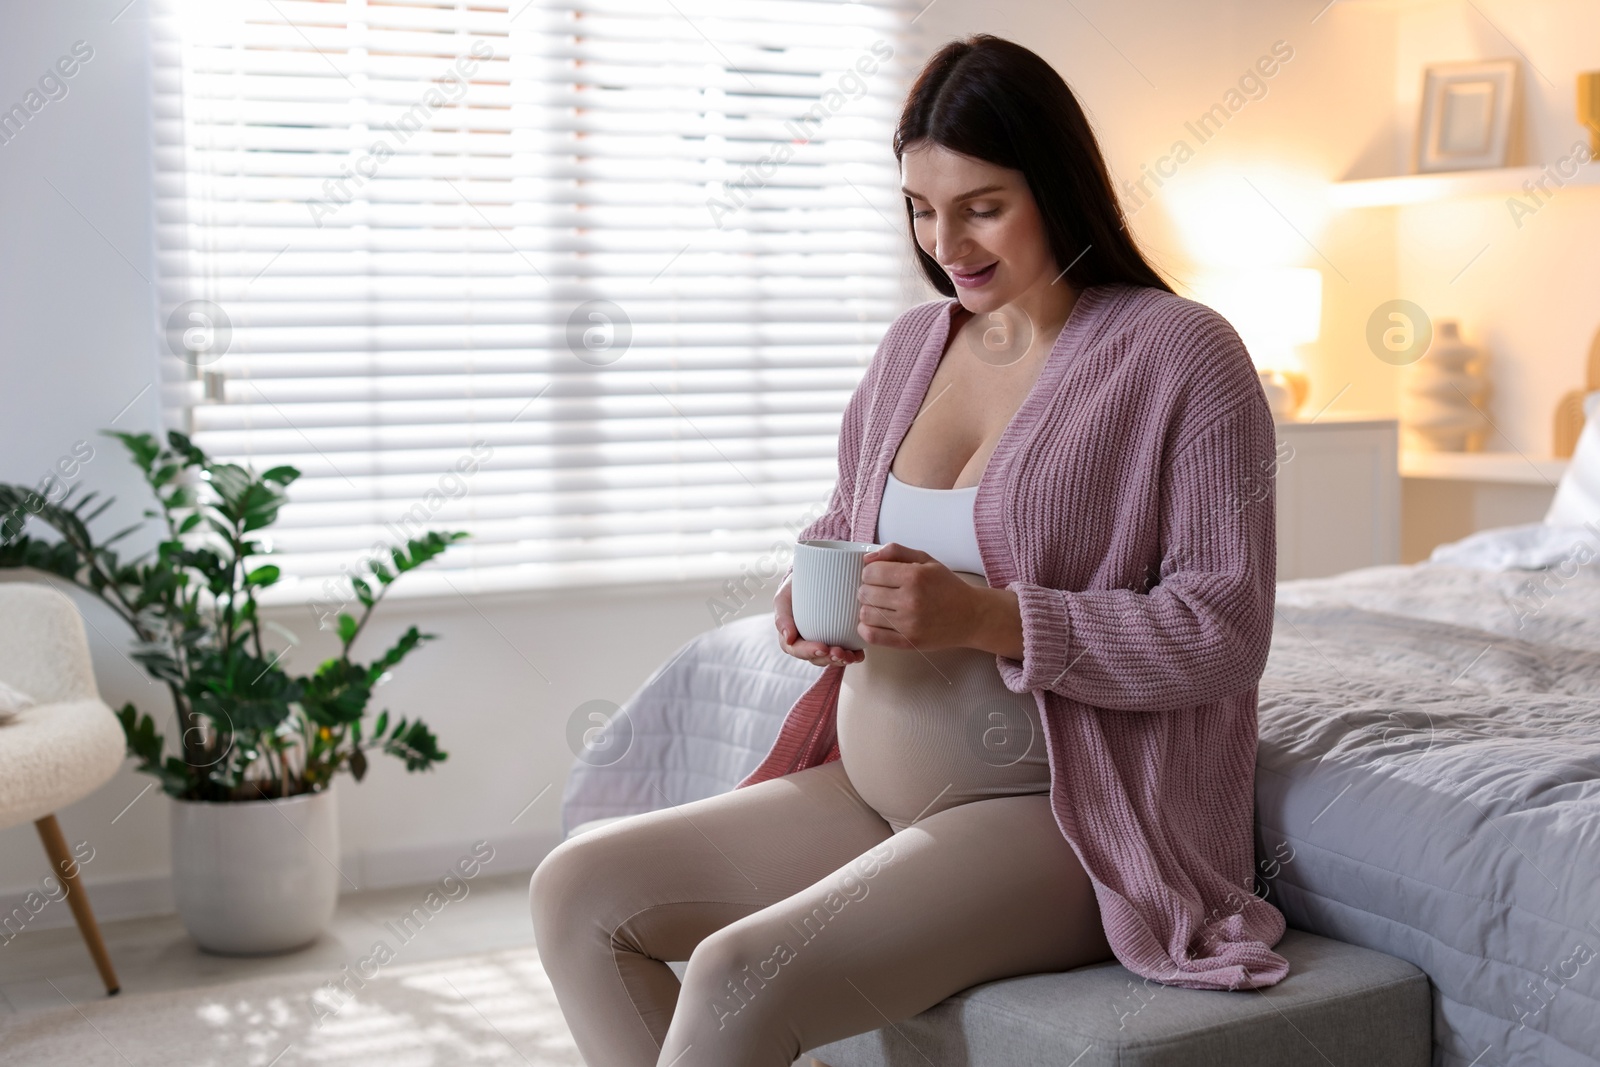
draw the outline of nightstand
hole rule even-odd
[[[1328,576],[1356,568],[1400,562],[1400,484],[1397,418],[1324,414],[1311,421],[1283,421],[1275,425],[1278,442],[1276,481],[1277,537],[1277,576],[1280,580]]]
[[[1510,452],[1453,453],[1403,451],[1401,455],[1403,536],[1401,560],[1408,563],[1426,559],[1435,547],[1488,528],[1540,522],[1545,517],[1568,460]]]

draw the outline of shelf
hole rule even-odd
[[[1403,477],[1552,487],[1559,481],[1568,464],[1566,459],[1547,457],[1527,457],[1515,452],[1485,452],[1473,453],[1427,452],[1403,450],[1400,456],[1400,470]]]
[[[1575,177],[1561,178],[1552,165],[1499,168],[1340,181],[1330,184],[1330,200],[1338,207],[1391,206],[1438,202],[1461,197],[1497,195],[1527,195],[1522,184],[1550,175],[1548,187],[1553,190],[1559,189],[1555,182],[1559,180],[1563,186],[1600,186],[1600,162],[1590,162],[1580,166]]]

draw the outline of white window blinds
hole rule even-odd
[[[170,0],[155,28],[158,209],[167,418],[215,456],[264,468],[289,463],[304,472],[269,539],[288,580],[277,597],[311,599],[380,544],[436,529],[467,529],[473,536],[405,583],[413,592],[572,585],[735,575],[819,514],[833,483],[840,413],[888,324],[919,292],[889,138],[912,73],[916,5],[888,0],[475,0],[471,3]]]

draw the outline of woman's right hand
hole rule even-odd
[[[817,641],[801,640],[793,619],[791,584],[787,579],[780,588],[774,599],[775,624],[779,634],[781,647],[788,654],[818,666],[843,665],[859,662],[865,658],[864,651],[826,645]]]

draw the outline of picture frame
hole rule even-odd
[[[1520,62],[1515,58],[1435,64],[1426,66],[1416,148],[1416,171],[1422,173],[1504,167],[1510,159],[1518,103]]]

